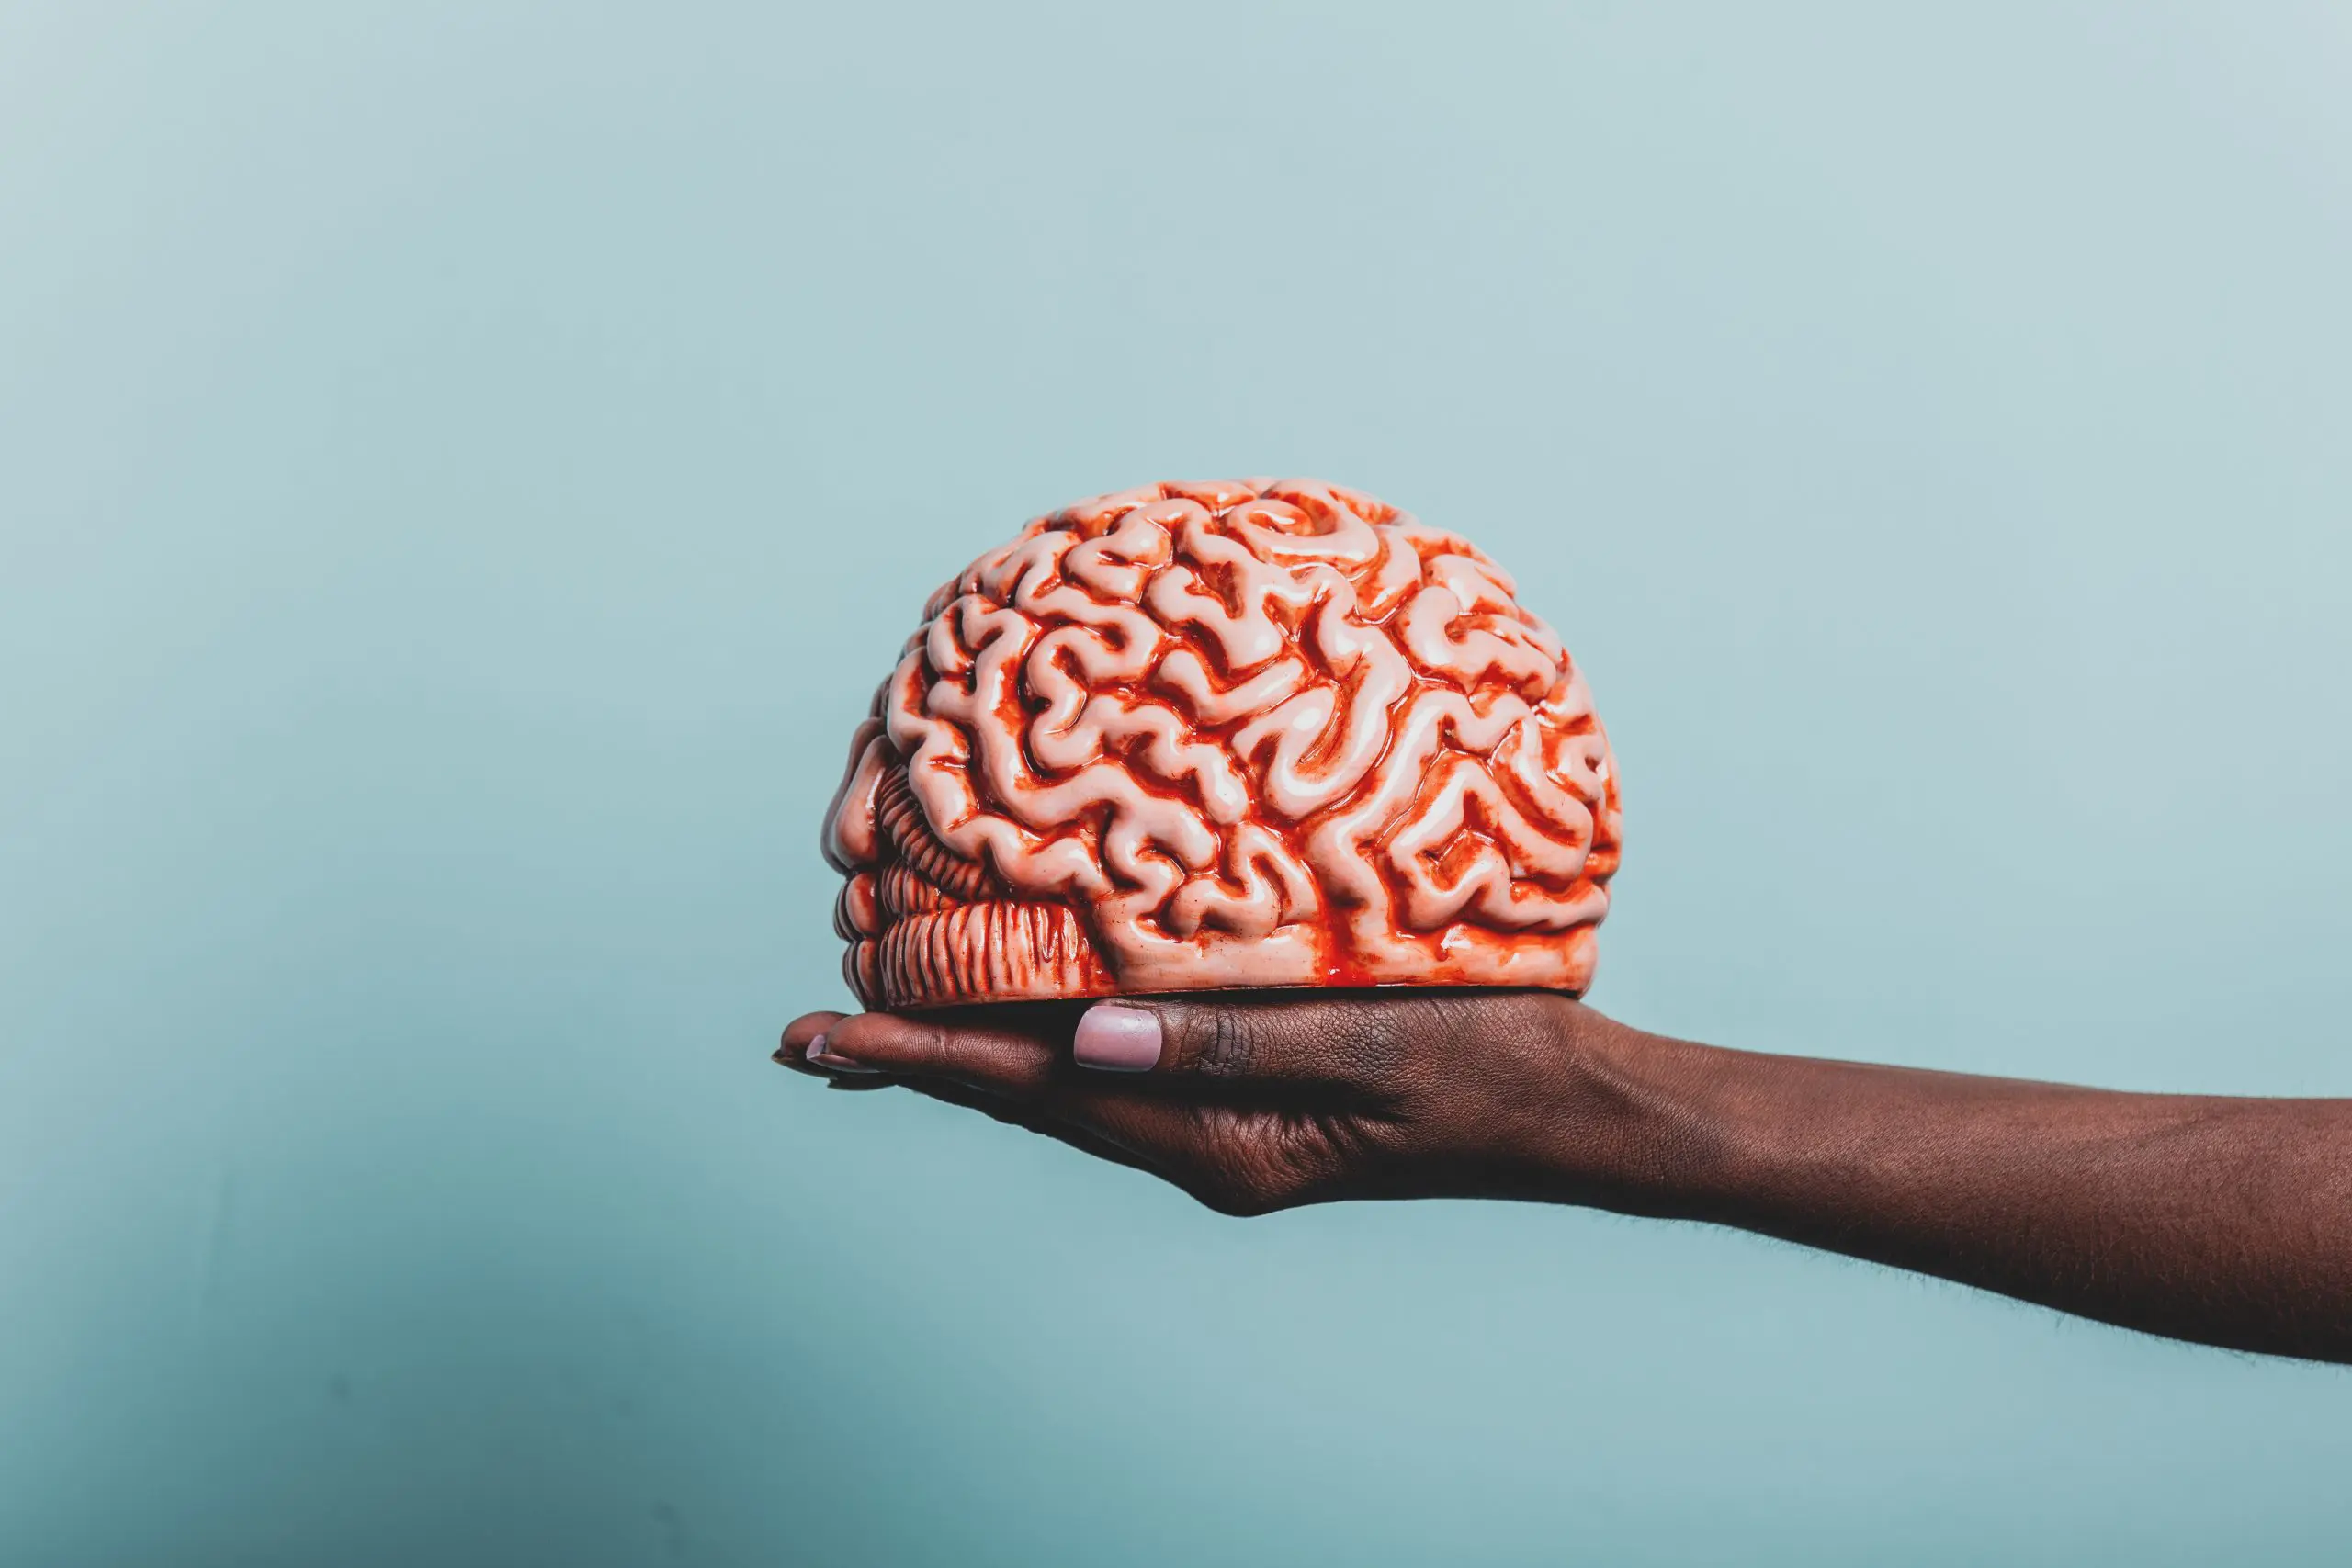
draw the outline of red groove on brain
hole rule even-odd
[[[826,856],[848,879],[835,913],[850,983],[869,1008],[1249,987],[1396,984],[1537,986],[1580,994],[1589,985],[1620,840],[1617,782],[1608,743],[1581,676],[1550,629],[1518,605],[1511,579],[1471,545],[1362,494],[1308,480],[1156,485],[1096,498],[1038,519],[938,590],[852,745],[849,768],[825,822]]]

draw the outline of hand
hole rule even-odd
[[[903,1086],[1163,1178],[1220,1212],[1247,1215],[1346,1197],[1529,1197],[1714,1222],[1938,1276],[2150,1332],[2257,1351],[2352,1362],[2352,1100],[2269,1100],[2138,1094],[1735,1051],[1642,1033],[1549,992],[1394,989],[1134,998],[896,1015],[810,1013],[788,1027],[776,1059],[843,1088]]]
[[[1598,1151],[1623,1142],[1601,1047],[1634,1032],[1557,994],[1538,991],[1402,990],[1303,991],[940,1010],[918,1015],[808,1013],[787,1027],[776,1060],[848,1086],[899,1084],[1163,1178],[1222,1213],[1256,1214],[1306,1203],[1356,1197],[1539,1196],[1600,1202]]]

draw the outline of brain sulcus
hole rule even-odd
[[[1380,985],[1530,986],[1581,994],[1589,984],[1622,826],[1612,757],[1584,680],[1549,627],[1518,605],[1511,579],[1474,547],[1363,494],[1318,482],[1251,480],[1147,486],[1085,501],[1035,521],[939,589],[853,740],[848,769],[824,823],[826,858],[847,878],[835,913],[851,987],[873,1009],[1235,987]]]

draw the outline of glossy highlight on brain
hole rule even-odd
[[[1363,494],[1318,482],[1252,480],[1154,485],[1095,498],[1037,519],[939,589],[853,740],[848,769],[823,829],[826,858],[848,878],[835,912],[851,987],[872,1009],[1249,987],[1406,984],[1588,987],[1619,851],[1620,817],[1613,760],[1583,679],[1550,628],[1518,604],[1512,580],[1472,545]]]

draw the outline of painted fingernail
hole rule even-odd
[[[810,1064],[833,1071],[850,1073],[873,1073],[878,1069],[856,1062],[828,1048],[826,1035],[820,1034],[811,1040],[805,1055],[805,1060]]]
[[[1157,1015],[1140,1009],[1115,1005],[1100,1005],[1091,1008],[1080,1021],[1074,1036],[1073,1055],[1079,1066],[1112,1072],[1145,1072],[1158,1065],[1162,1050],[1162,1030]]]

